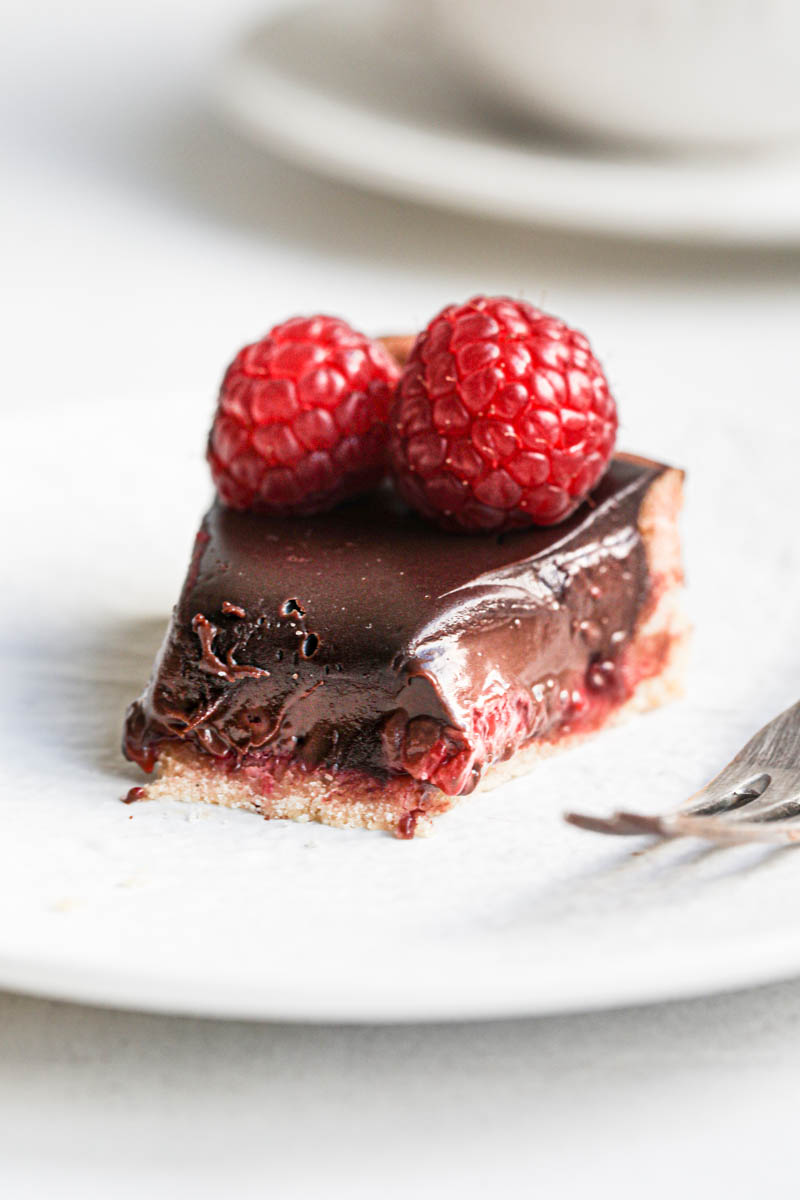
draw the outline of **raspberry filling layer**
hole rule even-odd
[[[659,672],[667,648],[649,647],[645,656],[632,654],[632,638],[656,597],[637,523],[643,498],[664,467],[650,461],[619,456],[589,500],[562,525],[471,539],[433,529],[385,491],[318,517],[290,520],[213,506],[198,535],[189,571],[149,686],[125,719],[124,751],[146,770],[152,770],[164,746],[189,746],[225,772],[239,772],[265,794],[288,769],[319,772],[341,780],[353,772],[380,787],[403,777],[420,798],[434,787],[451,796],[471,791],[488,765],[506,759],[533,739],[550,740],[601,725],[632,693],[641,678]]]

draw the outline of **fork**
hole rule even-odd
[[[684,806],[666,815],[656,816],[624,810],[617,811],[608,819],[575,812],[565,813],[565,819],[572,825],[598,833],[627,836],[647,834],[663,838],[686,836],[704,838],[723,845],[753,842],[793,843],[800,839],[800,706],[800,700],[755,734],[720,773],[690,798]]]

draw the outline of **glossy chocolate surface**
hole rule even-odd
[[[128,711],[124,752],[149,767],[165,740],[184,742],[232,762],[263,755],[337,770],[354,768],[380,776],[400,769],[386,738],[386,728],[446,729],[475,741],[475,707],[491,698],[525,697],[529,734],[545,733],[560,714],[553,695],[568,681],[590,679],[593,668],[620,659],[649,595],[650,581],[637,520],[646,489],[665,468],[646,460],[618,456],[591,498],[568,520],[557,526],[497,535],[462,536],[442,532],[404,507],[387,488],[321,516],[289,520],[236,512],[214,504],[202,523],[186,581],[147,691]]]

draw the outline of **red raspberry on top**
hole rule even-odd
[[[210,434],[207,455],[220,498],[230,507],[287,514],[318,512],[375,485],[385,472],[387,453],[387,416],[400,368],[381,346],[334,317],[318,315],[307,318],[294,318],[274,327],[262,340],[244,347],[229,366],[221,387],[218,406]]]
[[[392,464],[398,488],[410,504],[445,527],[465,531],[494,531],[533,524],[551,525],[567,517],[600,479],[611,457],[617,429],[617,411],[602,370],[583,335],[527,303],[506,298],[477,297],[462,305],[446,307],[417,338],[403,373],[390,418]]]

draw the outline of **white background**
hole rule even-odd
[[[717,420],[763,406],[767,439],[771,397],[792,415],[797,394],[798,258],[602,243],[480,223],[357,194],[272,162],[230,138],[205,111],[209,73],[227,39],[265,6],[238,2],[33,4],[20,0],[0,8],[3,171],[0,192],[4,406],[38,410],[46,439],[48,406],[116,405],[134,420],[141,395],[196,401],[198,417],[182,453],[199,451],[220,370],[237,345],[293,311],[332,310],[373,331],[415,328],[443,303],[478,290],[523,293],[589,331],[609,370],[623,412],[625,445],[658,453],[636,439],[655,407],[662,409],[668,449],[671,396],[692,394],[706,430]],[[106,1013],[11,997],[0,1000],[0,1191],[10,1196],[191,1195],[364,1196],[508,1194],[658,1196],[705,1189],[726,1196],[795,1195],[796,1106],[800,1085],[800,988],[793,983],[733,997],[614,1014],[471,1026],[343,1030],[241,1025]],[[200,485],[182,508],[170,544],[185,547],[206,494]],[[37,446],[5,444],[5,454],[29,463],[28,486],[37,487]],[[155,556],[177,589],[185,563],[161,550]],[[741,483],[761,505],[770,481],[745,478]],[[148,549],[132,530],[132,555],[145,571]],[[125,463],[124,436],[113,452]]]

